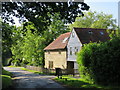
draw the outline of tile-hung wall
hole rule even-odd
[[[68,52],[66,53],[68,54],[67,61],[76,61],[77,56],[76,55],[76,51],[79,51],[80,50],[82,45],[81,42],[80,42],[78,37],[75,31],[73,30],[75,29],[73,29],[70,36],[67,47]]]

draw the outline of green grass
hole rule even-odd
[[[14,66],[10,65],[12,66],[6,66],[9,67],[21,67],[19,66]]]
[[[43,73],[38,71],[26,69],[27,68],[21,68],[21,70],[23,70],[31,72],[38,74],[43,74]]]
[[[2,77],[2,88],[7,88],[12,85],[12,80],[10,76],[6,75],[1,75]]]
[[[2,68],[2,75],[0,75],[2,78],[2,88],[7,88],[12,85],[12,78],[11,78],[13,74],[12,73],[7,71]]]
[[[33,70],[32,70],[25,68],[21,68],[21,70],[23,70],[35,73],[35,74],[39,74],[46,75],[46,73],[41,72]],[[55,75],[54,71],[53,73],[47,73],[47,75]]]
[[[94,89],[98,89],[107,90],[105,89],[109,90],[120,89],[120,87],[113,87],[109,86],[105,87],[106,86],[100,86],[95,84],[91,84],[86,81],[85,81],[82,79],[78,78],[74,78],[70,76],[62,76],[62,79],[61,79],[57,77],[52,80],[54,80],[63,84],[69,87],[78,88],[87,88]]]
[[[3,69],[2,70],[2,75],[7,75],[12,77],[13,74]]]

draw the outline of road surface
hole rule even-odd
[[[50,88],[60,88],[64,90],[68,90],[66,88],[61,85],[52,80],[52,78],[54,78],[57,76],[49,75],[43,75],[35,74],[31,72],[25,71],[20,69],[20,67],[4,67],[4,69],[8,71],[13,73],[14,77],[13,78],[13,85],[15,89],[24,88],[28,89],[26,88],[32,88],[32,90],[34,89],[41,88],[47,88],[45,89]]]

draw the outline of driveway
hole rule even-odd
[[[41,88],[62,88],[64,90],[68,90],[66,89],[61,85],[52,80],[52,78],[54,78],[57,76],[49,75],[43,75],[35,74],[31,72],[25,71],[20,69],[20,67],[4,67],[4,69],[8,71],[13,73],[14,77],[13,80],[13,84],[15,89],[23,88],[27,88],[25,89],[30,88],[34,89]]]

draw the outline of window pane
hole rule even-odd
[[[53,61],[49,61],[49,68],[53,68]]]
[[[70,55],[72,55],[72,47],[70,47]]]

